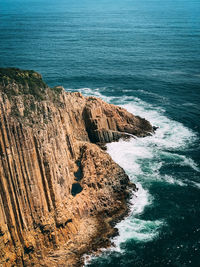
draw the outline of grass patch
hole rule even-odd
[[[29,94],[33,95],[36,99],[41,100],[45,99],[45,90],[48,86],[46,84],[42,79],[42,76],[38,73],[31,70],[30,71],[22,70],[15,68],[0,68],[0,84],[4,93],[6,93],[8,97],[14,96],[22,94]],[[18,88],[15,87],[14,84],[18,84]]]

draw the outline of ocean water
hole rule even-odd
[[[91,267],[127,267],[200,266],[200,74],[200,0],[62,0],[58,1],[48,0],[0,0],[0,67],[17,67],[25,69],[33,69],[41,73],[45,81],[51,86],[63,85],[67,91],[79,91],[86,95],[98,96],[108,102],[125,107],[132,113],[146,118],[154,125],[159,127],[154,136],[108,144],[108,152],[117,163],[124,168],[132,181],[136,183],[139,190],[130,199],[130,214],[116,226],[120,234],[113,239],[113,246],[108,250],[103,249],[98,257],[86,256],[85,265]]]

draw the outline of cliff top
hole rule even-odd
[[[9,98],[9,96],[14,96],[24,94],[29,94],[33,95],[38,98],[42,98],[46,88],[48,87],[42,79],[42,76],[38,73],[31,70],[22,70],[15,68],[0,68],[0,90],[7,94]]]
[[[42,76],[38,73],[32,70],[22,70],[18,68],[0,68],[0,82],[5,81],[7,80],[8,82],[13,81],[14,81],[20,84],[24,84],[25,81],[32,79],[35,81],[38,80],[36,81],[42,80]]]
[[[16,68],[0,68],[0,91],[5,93],[9,98],[13,96],[22,95],[28,95],[28,94],[32,95],[39,100],[41,100],[45,99],[46,89],[49,88],[47,84],[42,80],[42,76],[38,73],[32,70],[23,70]],[[60,88],[62,87],[55,87],[50,89],[55,93],[60,93],[62,89]]]

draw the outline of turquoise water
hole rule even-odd
[[[102,250],[102,254],[96,258],[86,256],[86,265],[91,267],[146,266],[200,266],[200,120],[200,0],[194,0],[80,0],[50,1],[44,0],[0,0],[0,66],[33,69],[41,73],[49,85],[62,85],[69,91],[79,90],[84,94],[98,96],[109,102],[123,106],[133,113],[148,119],[159,128],[154,136],[130,141],[108,144],[108,152],[126,171],[139,188],[137,194],[132,196],[130,215],[117,225],[119,236],[113,239],[114,246],[108,250]]]

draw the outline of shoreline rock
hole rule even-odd
[[[154,132],[153,128],[149,122],[141,118],[128,113],[125,109],[105,103],[101,99],[93,97],[85,97],[78,93],[65,92],[62,87],[49,88],[42,80],[41,75],[33,71],[25,71],[13,69],[0,69],[0,263],[4,266],[32,266],[82,266],[82,254],[110,244],[109,237],[115,234],[114,223],[128,212],[127,202],[131,189],[135,189],[123,169],[115,163],[109,155],[102,149],[107,142],[112,142],[131,135],[142,137]]]

